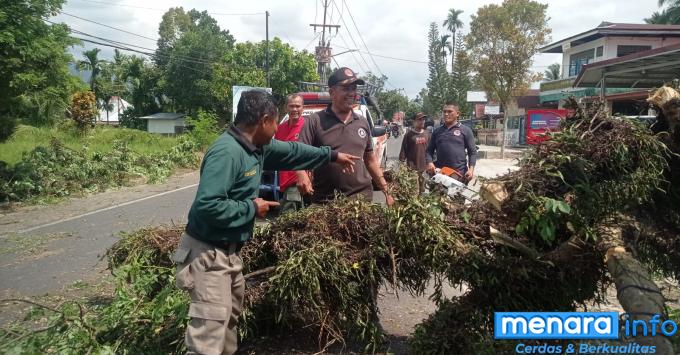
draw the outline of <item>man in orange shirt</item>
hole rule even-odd
[[[299,134],[304,124],[303,110],[304,100],[299,94],[289,94],[286,101],[287,105],[288,119],[279,125],[274,138],[281,141],[298,141]],[[288,189],[297,185],[297,177],[295,171],[279,171],[279,189],[283,195],[284,200],[282,206],[282,211],[292,208],[301,207],[303,202],[298,191],[294,188],[287,192]],[[287,202],[293,202],[291,205]]]

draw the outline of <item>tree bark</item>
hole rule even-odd
[[[650,275],[642,264],[626,251],[623,240],[621,227],[612,224],[600,228],[600,236],[599,249],[604,251],[605,262],[617,289],[617,297],[621,305],[628,315],[633,330],[632,320],[644,320],[648,325],[654,314],[662,315],[660,321],[664,322],[665,310],[665,300],[658,287],[652,280]],[[651,328],[647,337],[642,334],[642,329],[638,327],[638,336],[634,337],[637,343],[656,347],[656,355],[674,355],[673,348],[668,338],[660,333],[660,327],[656,328],[656,336],[651,336]]]

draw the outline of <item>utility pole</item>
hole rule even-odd
[[[332,55],[331,56],[330,40],[327,44],[325,38],[326,28],[336,28],[336,34],[340,26],[338,25],[326,25],[327,13],[327,9],[329,5],[328,0],[324,0],[324,9],[323,24],[309,24],[313,27],[315,31],[317,27],[321,27],[322,35],[319,44],[316,48],[316,59],[318,64],[317,68],[317,72],[320,77],[321,83],[326,83],[328,77],[327,68],[330,63]],[[330,35],[330,29],[329,32]]]
[[[265,10],[266,18],[266,33],[265,54],[265,61],[266,79],[267,87],[270,87],[270,80],[269,59],[269,22],[268,20],[269,16],[269,12]]]

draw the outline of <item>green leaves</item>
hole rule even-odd
[[[507,104],[513,96],[520,94],[525,90],[536,77],[530,70],[533,55],[537,53],[539,47],[547,43],[551,31],[547,24],[546,5],[530,0],[506,0],[500,5],[487,5],[478,9],[477,14],[473,15],[467,40],[478,77],[480,83],[487,93],[496,98],[503,104]]]
[[[170,175],[174,167],[194,167],[198,162],[197,151],[200,145],[188,137],[181,137],[169,151],[157,154],[141,155],[132,151],[125,140],[113,141],[113,150],[107,154],[93,154],[91,158],[85,150],[71,150],[57,139],[53,139],[48,147],[38,147],[24,155],[23,159],[13,167],[6,167],[4,171],[0,171],[0,176],[8,176],[0,182],[0,201],[26,201],[37,198],[62,197],[85,191],[98,191],[110,186],[120,186],[126,184],[132,177],[143,176],[151,183],[159,181]]]
[[[571,207],[565,201],[552,199],[545,197],[540,197],[536,199],[536,203],[532,205],[523,213],[519,223],[515,226],[515,231],[517,235],[522,235],[529,236],[536,235],[549,245],[555,240],[556,235],[556,231],[565,216],[568,216],[571,212]]]
[[[26,1],[5,1],[0,9],[0,47],[2,51],[0,58],[0,119],[13,118],[20,118],[29,123],[38,124],[52,123],[63,116],[65,109],[68,105],[70,94],[80,86],[79,81],[69,73],[68,65],[73,59],[67,49],[77,42],[68,36],[68,31],[66,25],[49,25],[42,20],[55,14],[61,7],[63,0],[28,0]]]

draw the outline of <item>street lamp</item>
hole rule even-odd
[[[358,51],[358,49],[351,49],[349,50],[335,54],[331,55],[331,57],[333,57],[343,54],[347,53],[354,52]]]

